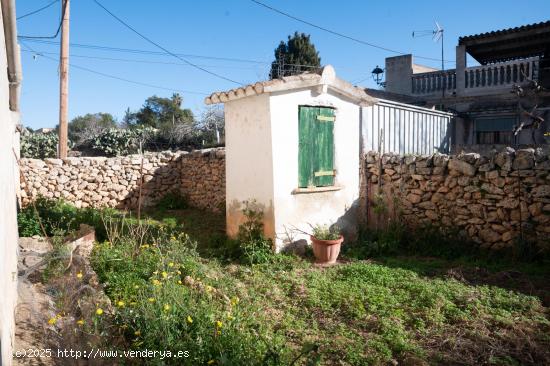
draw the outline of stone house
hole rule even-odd
[[[242,210],[244,201],[254,200],[257,208],[262,211],[265,235],[275,241],[276,249],[280,250],[287,244],[309,239],[301,232],[311,232],[310,225],[337,223],[348,235],[355,233],[361,181],[360,170],[364,155],[369,149],[378,148],[385,152],[420,153],[432,154],[443,146],[450,120],[448,113],[377,99],[337,77],[333,67],[328,65],[319,73],[309,73],[261,82],[224,92],[216,92],[205,99],[205,104],[224,103],[226,138],[226,209],[227,233],[234,237],[245,220]]]
[[[454,127],[452,131],[453,151],[468,150],[489,150],[500,145],[535,145],[548,144],[544,136],[545,131],[550,131],[550,21],[468,36],[460,37],[456,49],[456,68],[443,71],[415,64],[412,54],[386,58],[385,66],[386,70],[385,92],[405,98],[411,103],[445,110],[455,113]],[[471,56],[480,66],[467,66],[467,55]],[[514,92],[514,85],[521,88],[522,96]],[[523,125],[516,138],[515,132],[521,124]],[[535,91],[535,85],[543,88]]]
[[[17,299],[17,259],[18,243],[17,220],[17,195],[19,176],[15,154],[19,152],[19,135],[17,131],[19,120],[19,94],[21,77],[20,54],[17,38],[15,6],[15,0],[4,0],[0,2],[2,29],[0,36],[0,69],[4,70],[0,75],[0,204],[0,288],[2,292],[0,303],[0,365],[11,365],[14,330],[14,311]]]

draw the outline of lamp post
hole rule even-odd
[[[383,84],[382,79],[382,75],[384,72],[384,70],[377,65],[373,70],[372,73],[372,77],[376,84],[380,86],[381,85]]]

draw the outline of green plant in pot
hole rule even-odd
[[[344,238],[341,233],[341,229],[336,225],[316,225],[312,227],[313,231],[310,237],[317,264],[328,265],[336,263]]]

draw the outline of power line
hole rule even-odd
[[[48,8],[60,0],[55,0],[40,8],[28,13],[23,15],[16,18],[16,20],[19,20],[32,15],[40,12]]]
[[[153,51],[137,49],[125,48],[113,47],[97,45],[74,43],[70,43],[71,47],[100,50],[104,51],[108,51],[126,53],[146,54],[155,55],[171,55],[165,52]],[[248,63],[267,64],[271,62],[263,61],[246,59],[221,57],[200,55],[194,54],[190,54],[176,53],[176,55],[183,57],[195,58],[208,59],[222,61],[239,62]],[[47,44],[52,45],[59,45],[60,42],[35,39],[29,40],[28,41],[35,43]]]
[[[336,31],[323,27],[299,18],[275,8],[256,0],[249,0],[258,5],[266,8],[272,11],[292,19],[310,26],[332,34],[355,42],[361,44],[382,50],[393,53],[404,55],[406,53],[381,46],[352,37]],[[442,61],[439,59],[415,55],[416,58],[425,59],[425,60]],[[452,61],[444,61],[447,62],[454,62]]]
[[[206,95],[210,95],[207,93],[192,91],[184,90],[172,88],[164,87],[156,85],[128,79],[94,70],[81,66],[70,63],[69,62],[69,66],[78,69],[82,70],[105,77],[138,85],[144,86],[176,92],[179,92],[189,94]],[[33,53],[51,61],[58,63],[58,60],[54,58],[45,55],[32,49],[31,47],[22,42],[22,43],[28,50]]]
[[[54,39],[58,36],[62,26],[65,16],[66,5],[67,4],[63,3],[62,8],[62,15],[56,33],[52,36],[31,36],[19,35],[18,38],[27,39]]]
[[[243,83],[238,82],[219,74],[213,72],[197,65],[173,53],[167,49],[160,45],[141,33],[110,11],[98,1],[94,0],[94,2],[115,19],[136,34],[148,42],[167,53],[180,60],[204,72],[224,80],[237,84],[242,85]]]

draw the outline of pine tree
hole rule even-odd
[[[321,60],[317,51],[314,45],[310,40],[310,36],[303,33],[295,32],[293,36],[288,36],[287,42],[281,41],[279,45],[275,50],[275,59],[271,66],[270,79],[280,78],[286,76],[299,74],[308,71],[314,71],[320,67]]]

